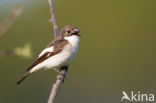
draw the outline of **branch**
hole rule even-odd
[[[48,103],[54,103],[54,101],[56,97],[56,96],[58,93],[61,87],[62,83],[63,84],[68,68],[68,66],[65,66],[60,68],[60,72],[58,76],[57,75],[57,80],[56,81],[53,85],[52,88],[48,101]],[[48,0],[50,6],[51,16],[51,20],[53,24],[54,32],[55,39],[58,35],[58,29],[55,18],[54,9],[53,4],[53,0]]]
[[[54,32],[54,36],[57,37],[58,35],[58,28],[56,22],[54,11],[53,2],[53,0],[48,0],[50,8],[51,14],[51,21],[53,24]]]
[[[8,17],[6,17],[6,18],[0,25],[0,37],[4,35],[5,33],[9,28],[15,21],[17,18],[18,17],[20,16],[22,9],[20,6],[16,5],[15,5],[10,13]]]
[[[60,73],[57,77],[57,79],[55,83],[53,84],[51,92],[49,98],[48,103],[54,103],[54,101],[60,89],[60,88],[64,81],[68,68],[68,66],[65,66],[60,69]]]
[[[3,57],[9,55],[13,55],[14,54],[14,50],[9,50],[5,51],[0,51],[0,57]]]

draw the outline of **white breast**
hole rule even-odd
[[[80,37],[75,35],[71,35],[73,36],[65,37],[66,41],[67,39],[68,41],[71,45],[71,49],[72,47],[71,51],[71,55],[68,62],[69,64],[71,61],[75,56],[78,50],[79,43]]]

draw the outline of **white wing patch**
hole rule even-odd
[[[54,48],[53,46],[48,48],[47,48],[42,51],[39,55],[38,58],[45,54],[47,52],[53,52]]]

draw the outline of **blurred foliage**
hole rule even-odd
[[[11,50],[0,51],[0,57],[5,57],[10,55],[14,55],[22,57],[26,59],[28,59],[32,58],[32,51],[31,44],[29,43],[25,43],[24,47],[17,47]]]
[[[18,47],[14,49],[14,53],[15,55],[23,57],[28,59],[32,58],[32,51],[31,44],[29,43],[27,43],[23,46],[25,47]]]

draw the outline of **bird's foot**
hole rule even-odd
[[[53,69],[58,73],[60,73],[60,71],[56,68]]]
[[[61,74],[56,77],[60,80],[63,80],[64,82],[65,77]]]
[[[63,79],[63,81],[65,77],[64,76],[57,68],[53,69],[58,73],[60,74],[56,77],[59,79]]]

